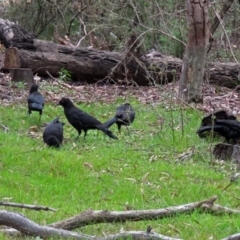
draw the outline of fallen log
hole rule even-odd
[[[27,32],[18,25],[9,21],[0,18],[0,41],[6,48],[4,63],[4,69],[19,68],[31,68],[33,72],[41,76],[47,76],[46,70],[54,77],[59,76],[60,69],[65,69],[71,74],[72,80],[90,83],[106,82],[130,84],[143,85],[154,85],[167,83],[179,79],[181,72],[182,60],[178,58],[163,55],[155,51],[141,56],[131,53],[132,47],[129,48],[125,53],[102,51],[94,49],[82,48],[76,48],[71,46],[56,44],[52,42],[44,41],[35,38],[34,34]],[[205,77],[207,82],[231,88],[235,88],[239,83],[239,65],[234,63],[208,63],[206,67]]]

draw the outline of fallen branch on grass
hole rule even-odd
[[[177,206],[169,207],[161,209],[143,210],[116,211],[110,211],[104,210],[98,211],[88,210],[81,213],[80,214],[68,219],[54,223],[50,224],[49,226],[62,229],[71,230],[80,227],[93,224],[100,223],[106,223],[132,221],[152,220],[164,218],[173,216],[177,214],[184,213],[190,213],[204,204],[212,204],[218,198],[215,196],[211,198],[206,200]]]
[[[56,212],[58,210],[44,206],[32,205],[26,204],[22,204],[10,202],[0,202],[0,205],[5,206],[14,207],[23,208],[35,210],[39,211],[41,210],[48,211],[52,211]]]
[[[16,229],[22,233],[29,236],[38,236],[45,239],[48,238],[60,238],[83,239],[89,240],[96,239],[98,239],[92,236],[89,236],[69,231],[46,226],[41,226],[30,220],[23,215],[17,213],[4,210],[0,210],[0,225],[5,225],[13,228]],[[12,233],[10,234],[13,234],[13,230]],[[4,232],[4,230],[1,231]]]
[[[201,207],[204,211],[215,215],[230,214],[228,215],[235,214],[240,214],[240,211],[238,210],[225,207],[222,206],[217,204],[212,205],[207,204],[203,204]]]
[[[178,238],[174,238],[170,237],[155,233],[151,232],[149,233],[142,231],[127,231],[125,232],[121,232],[117,234],[111,235],[109,235],[103,238],[100,238],[100,240],[120,240],[124,239],[141,240],[160,240],[158,239],[165,240],[182,240]]]
[[[240,233],[232,235],[231,235],[223,239],[220,240],[239,240],[240,238]]]
[[[166,236],[151,232],[152,231],[136,231],[122,232],[114,235],[110,235],[102,238],[100,237],[92,236],[84,234],[73,232],[66,230],[53,228],[53,227],[39,225],[22,215],[21,214],[4,210],[0,210],[0,225],[6,225],[18,230],[22,233],[28,236],[37,236],[44,239],[51,238],[57,238],[55,239],[64,238],[70,239],[89,240],[116,240],[126,238],[136,239],[149,240],[180,240],[180,239],[168,237]],[[9,233],[13,236],[13,230],[4,229],[0,231],[4,233]]]
[[[45,239],[50,237],[59,238],[59,237],[77,239],[91,239],[114,240],[131,237],[131,239],[144,239],[146,240],[151,239],[176,240],[176,238],[167,237],[156,233],[151,232],[151,228],[144,232],[140,231],[121,232],[114,235],[109,235],[103,238],[93,236],[85,235],[69,231],[83,226],[100,223],[110,223],[130,221],[153,220],[178,215],[182,213],[189,214],[197,209],[205,213],[218,214],[240,214],[240,211],[224,207],[214,203],[217,198],[215,195],[214,197],[205,200],[182,205],[164,208],[162,209],[142,210],[120,211],[109,211],[105,210],[99,211],[87,210],[78,215],[68,219],[50,224],[46,226],[41,226],[21,215],[17,213],[9,212],[2,210],[0,213],[0,225],[6,225],[15,229],[3,229],[1,232],[14,236],[22,234],[42,237]]]

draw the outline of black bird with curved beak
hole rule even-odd
[[[84,140],[85,138],[88,130],[92,129],[96,129],[101,131],[111,138],[116,139],[118,138],[107,128],[106,128],[104,124],[103,124],[98,120],[80,109],[75,106],[72,101],[68,98],[62,98],[57,105],[61,105],[64,109],[64,112],[66,117],[71,125],[78,131],[78,135],[77,137],[78,139],[81,134],[82,130],[84,131]]]
[[[118,127],[118,131],[120,132],[122,124],[123,125],[127,127],[128,126],[134,121],[135,117],[135,112],[131,105],[129,103],[125,103],[125,104],[119,106],[116,111],[115,116],[111,119],[103,124],[105,126],[108,128],[113,124],[116,123]]]
[[[47,124],[46,128],[44,129],[43,136],[43,141],[49,146],[59,148],[63,141],[63,127],[65,123],[61,123],[63,122],[59,121],[59,117],[58,117],[54,119],[54,120]]]
[[[40,116],[39,120],[41,120],[41,117],[44,106],[44,102],[45,102],[44,98],[40,92],[38,92],[38,86],[37,84],[33,84],[30,88],[29,94],[27,99],[28,105],[28,111],[29,115],[30,115],[32,111],[38,111]]]

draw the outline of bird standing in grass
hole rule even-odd
[[[128,126],[134,121],[135,117],[135,112],[131,105],[129,103],[125,103],[125,104],[119,106],[116,111],[115,116],[111,119],[103,124],[105,126],[108,128],[113,124],[116,123],[118,127],[118,131],[120,132],[122,124],[123,125]]]
[[[217,132],[227,140],[225,141],[229,142],[231,139],[233,142],[233,144],[237,144],[237,143],[240,138],[240,122],[236,120],[215,120],[213,125],[211,126],[206,126],[200,127],[197,132],[199,134],[200,134],[206,131],[213,131]]]
[[[221,135],[219,132],[224,130],[223,127],[215,127],[216,131],[211,126],[215,125],[216,121],[221,120],[236,120],[236,118],[234,115],[230,114],[224,110],[218,110],[202,118],[201,125],[198,131],[197,132],[199,136],[200,137],[202,138],[208,136],[208,131],[209,133],[212,128],[213,132],[213,136],[217,135],[215,133],[217,133]]]
[[[84,138],[86,137],[87,133],[88,130],[92,129],[96,129],[101,131],[111,138],[116,139],[118,138],[99,121],[95,118],[78,108],[77,108],[69,98],[62,98],[57,105],[61,105],[64,109],[64,112],[66,117],[71,125],[78,131],[78,135],[77,137],[78,139],[81,134],[82,130],[84,131]]]
[[[118,127],[119,133],[122,125],[128,126],[134,121],[135,117],[135,112],[131,105],[128,103],[126,103],[118,107],[116,112],[115,116],[117,120],[116,123]]]
[[[43,135],[43,141],[49,146],[55,147],[59,148],[62,143],[63,139],[63,129],[64,123],[63,123],[59,121],[59,117],[56,118],[48,124],[44,130]]]
[[[27,99],[28,105],[28,111],[29,115],[30,115],[32,111],[37,111],[39,112],[40,118],[39,120],[41,120],[41,117],[44,106],[44,98],[38,90],[38,85],[34,84],[30,87],[30,91]]]

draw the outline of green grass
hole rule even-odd
[[[110,128],[120,139],[115,141],[97,131],[89,131],[86,140],[81,136],[79,141],[74,140],[78,133],[67,122],[62,108],[47,103],[40,123],[36,111],[29,118],[25,102],[6,106],[0,106],[0,123],[8,128],[7,133],[2,126],[0,132],[0,199],[11,198],[11,201],[21,203],[43,205],[58,209],[56,213],[8,208],[1,208],[20,212],[40,224],[47,224],[70,217],[90,208],[94,210],[124,210],[128,204],[133,209],[157,209],[201,200],[217,195],[217,203],[229,207],[238,208],[239,184],[233,184],[226,192],[222,190],[229,182],[231,165],[227,163],[221,164],[211,164],[210,149],[211,141],[207,139],[200,139],[195,132],[199,126],[202,114],[190,108],[181,110],[181,106],[167,106],[160,104],[155,106],[139,104],[134,98],[131,102],[136,111],[136,118],[130,129],[130,135],[124,126],[121,134],[117,134],[117,126]],[[106,224],[100,224],[83,227],[77,230],[87,234],[102,236],[103,232],[107,234],[116,233],[122,228],[126,230],[144,230],[150,224],[156,232],[170,236],[186,239],[219,239],[231,234],[236,233],[240,230],[240,218],[236,215],[213,216],[196,211],[191,214],[178,215],[174,217],[159,220]],[[61,120],[67,123],[64,127],[64,144],[59,150],[46,147],[42,140],[43,125],[59,115]],[[116,103],[110,104],[101,103],[81,104],[78,106],[103,122],[113,116],[115,109],[123,100],[119,98]],[[181,161],[179,156],[191,150],[193,155]]]

